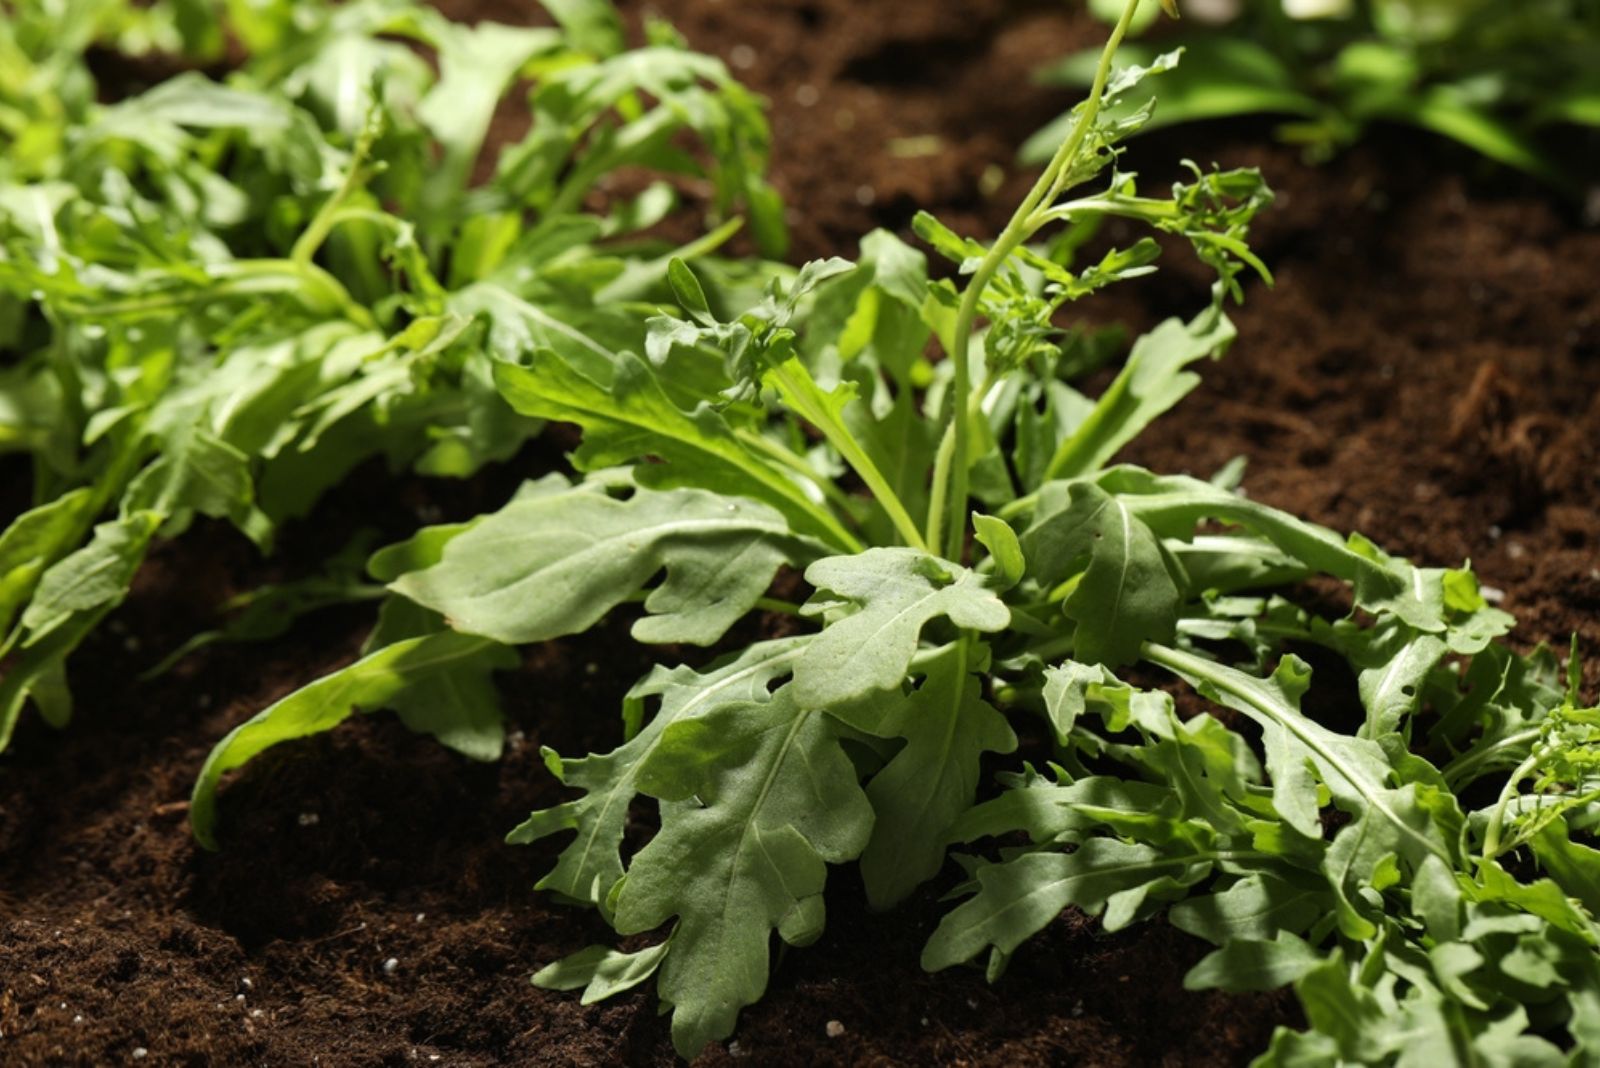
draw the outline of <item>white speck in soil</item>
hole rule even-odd
[[[426,913],[420,912],[414,916],[414,922],[420,924],[424,922],[426,917]]]
[[[842,1022],[835,1020],[829,1020],[825,1026],[825,1032],[829,1038],[839,1038],[845,1034],[846,1029]]]
[[[264,1014],[264,1010],[259,1008],[251,1010],[250,1015],[253,1018],[261,1018]]]
[[[1503,602],[1506,596],[1505,591],[1495,587],[1489,586],[1484,586],[1479,590],[1485,601],[1491,604],[1499,604]]]
[[[246,998],[244,994],[240,993],[235,996],[235,1002],[242,1005],[245,1002]]]
[[[394,975],[399,969],[399,960],[391,957],[384,961],[382,967],[383,972],[387,975]]]
[[[242,977],[240,981],[240,985],[243,990],[248,991],[253,989],[253,981],[248,977]]]
[[[299,814],[297,821],[299,826],[304,827],[317,826],[320,822],[320,816],[316,813],[307,812]]]
[[[1083,1002],[1080,1000],[1075,1003],[1070,1011],[1073,1017],[1081,1017],[1084,1012]]]
[[[72,1020],[72,1024],[81,1026],[85,1022],[85,1018],[80,1014],[76,1014]]]
[[[132,1059],[141,1060],[148,1056],[148,1050],[143,1047],[136,1047],[131,1052]]]
[[[1522,558],[1526,555],[1526,549],[1521,543],[1513,541],[1508,543],[1506,549],[1508,557],[1513,560],[1518,560]]]
[[[735,1058],[742,1058],[748,1055],[737,1040],[728,1043],[727,1050],[730,1057]]]

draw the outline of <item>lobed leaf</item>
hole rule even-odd
[[[554,869],[536,885],[572,900],[604,908],[625,867],[620,852],[629,806],[642,789],[639,780],[640,765],[659,743],[666,728],[680,718],[701,718],[725,706],[747,707],[766,699],[772,685],[790,675],[809,638],[761,642],[718,662],[702,675],[686,667],[656,669],[628,693],[630,736],[617,750],[576,760],[563,759],[548,749],[543,752],[547,766],[566,785],[584,790],[586,796],[534,813],[507,836],[510,843],[527,844],[571,829],[578,837],[563,850]],[[638,722],[645,700],[660,697],[660,709],[641,727]]]
[[[517,500],[448,541],[438,565],[403,575],[390,585],[397,592],[444,615],[455,629],[514,645],[583,632],[663,571],[665,578],[643,599],[647,616],[634,624],[633,635],[640,641],[712,645],[764,595],[781,563],[803,564],[816,550],[791,535],[785,517],[766,505],[696,489],[639,490],[626,500],[581,490]]]
[[[1175,633],[1183,591],[1173,573],[1177,568],[1152,530],[1120,496],[1113,496],[1092,483],[1075,483],[1070,488],[1070,505],[1036,521],[1023,535],[1023,545],[1031,573],[1049,586],[1073,578],[1075,583],[1063,604],[1063,611],[1076,625],[1073,640],[1074,654],[1084,662],[1117,666],[1138,660],[1144,641],[1168,641]]]
[[[693,1058],[707,1044],[732,1034],[739,1009],[757,1000],[766,989],[771,932],[804,945],[819,929],[826,865],[854,859],[866,845],[874,817],[828,717],[799,707],[791,683],[761,703],[724,705],[702,717],[673,720],[639,770],[662,803],[662,829],[631,863],[616,899],[615,927],[620,934],[642,933],[675,918],[671,947],[660,967],[658,985],[663,1001],[673,1007],[673,1043],[682,1057]]]
[[[971,641],[957,640],[922,663],[925,674],[920,685],[909,694],[874,698],[829,710],[845,724],[879,738],[904,739],[906,743],[869,782],[865,791],[876,816],[871,837],[860,860],[869,903],[882,910],[898,903],[943,866],[948,830],[972,805],[978,781],[980,759],[985,751],[1008,753],[1016,748],[1016,737],[1002,715],[980,697],[982,657]]]
[[[745,497],[775,507],[786,516],[796,532],[820,538],[834,545],[851,546],[855,540],[792,479],[737,439],[725,420],[707,403],[688,414],[674,406],[645,362],[630,354],[619,356],[613,380],[607,385],[592,379],[548,350],[535,350],[527,366],[498,363],[495,374],[501,392],[515,409],[527,415],[576,423],[586,430],[584,443],[573,459],[582,470],[596,470],[650,457],[660,461],[640,469],[639,477],[650,489],[692,485],[712,492]]]
[[[191,795],[190,826],[197,840],[207,848],[216,849],[216,793],[222,776],[274,745],[331,730],[357,711],[369,711],[417,700],[416,683],[453,676],[456,682],[444,684],[457,702],[452,713],[445,707],[429,705],[427,726],[443,740],[467,741],[465,754],[480,759],[498,758],[498,711],[486,676],[514,665],[506,650],[489,639],[443,630],[389,644],[342,669],[301,688],[237,726],[212,749],[200,771]],[[495,745],[482,745],[483,723],[492,719],[495,725]]]
[[[1009,622],[1010,612],[985,579],[974,572],[911,548],[874,548],[852,556],[835,556],[816,561],[806,569],[806,580],[819,591],[803,609],[806,615],[826,618],[825,630],[811,643],[795,670],[795,697],[802,707],[831,709],[898,686],[908,673],[924,628],[935,619],[947,618],[956,626],[984,632],[1000,632]]]

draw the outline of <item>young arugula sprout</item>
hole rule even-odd
[[[760,240],[781,251],[784,235],[763,175],[767,130],[757,102],[714,60],[687,52],[661,34],[647,49],[624,51],[618,16],[605,2],[552,3],[553,29],[458,25],[406,0],[367,0],[352,5],[270,4],[226,11],[257,50],[224,84],[189,72],[116,104],[101,105],[72,77],[2,133],[12,139],[0,196],[0,448],[31,456],[34,505],[0,535],[0,748],[30,698],[53,725],[69,717],[64,660],[123,597],[152,539],[177,535],[199,514],[228,520],[265,550],[280,523],[302,515],[361,462],[376,456],[427,475],[461,477],[512,455],[539,425],[499,399],[491,355],[533,343],[576,354],[641,342],[672,257],[707,257],[741,225],[728,219],[692,245],[674,249],[640,236],[678,201],[664,181],[602,213],[584,207],[597,182],[620,166],[707,177],[718,190],[711,211],[748,210]],[[93,26],[59,26],[41,11],[0,38],[30,61],[0,92],[44,90],[48,71],[84,72],[80,54],[95,38]],[[526,140],[507,148],[487,182],[470,182],[495,106],[518,86],[530,90],[536,120]],[[719,271],[731,293],[772,273],[759,265]],[[434,52],[437,74],[405,42]]]
[[[1029,843],[961,860],[968,877],[922,958],[934,971],[985,955],[994,978],[1026,939],[1074,905],[1117,929],[1169,906],[1172,922],[1219,947],[1188,975],[1190,986],[1243,990],[1295,985],[1310,1029],[1278,1032],[1260,1064],[1415,1063],[1419,1048],[1473,1063],[1551,1063],[1600,1055],[1600,958],[1595,957],[1596,851],[1579,841],[1598,811],[1588,789],[1589,715],[1556,685],[1548,653],[1522,658],[1497,643],[1514,621],[1485,601],[1470,570],[1418,566],[1238,494],[1236,469],[1210,482],[1112,464],[1120,449],[1197,385],[1193,366],[1233,340],[1222,304],[1259,265],[1244,238],[1267,193],[1256,173],[1196,171],[1165,200],[1143,196],[1115,166],[1116,148],[1150,113],[1117,116],[1107,106],[1177,57],[1113,74],[1113,56],[1138,4],[1125,4],[1071,132],[999,240],[984,246],[921,216],[917,233],[958,266],[962,282],[930,280],[925,255],[886,232],[867,236],[858,263],[827,260],[771,282],[763,299],[743,301],[681,261],[665,269],[679,312],[656,315],[640,345],[531,336],[495,346],[494,387],[519,415],[580,425],[575,472],[530,482],[499,512],[422,532],[375,555],[368,569],[390,595],[368,656],[262,711],[217,744],[194,790],[190,821],[199,840],[214,846],[220,777],[269,746],[330,729],[356,711],[388,707],[469,749],[497,749],[499,722],[489,676],[514,646],[582,632],[626,604],[638,642],[723,647],[704,668],[658,665],[625,696],[619,746],[574,760],[545,750],[545,765],[578,796],[531,815],[510,842],[574,835],[538,888],[599,912],[619,935],[667,934],[632,953],[597,945],[541,969],[534,981],[596,1001],[654,979],[683,1057],[727,1036],[766,987],[773,937],[803,947],[823,934],[828,865],[858,862],[870,905],[889,909],[942,871],[950,846],[1001,836]],[[1067,379],[1110,358],[1107,337],[1056,325],[1067,303],[1149,271],[1158,248],[1150,239],[1075,263],[1096,222],[1113,215],[1184,237],[1218,274],[1212,300],[1192,321],[1166,321],[1137,342],[1109,388],[1091,400]],[[1302,710],[1312,671],[1293,649],[1310,645],[1345,660],[1355,677],[1360,726],[1339,730]],[[1017,748],[1017,727],[1050,732],[1053,764],[1002,775],[1003,793],[978,804],[981,763]],[[1207,711],[1182,720],[1170,694],[1122,679],[1173,678],[1250,723],[1250,738]],[[1299,604],[1309,577],[1343,585],[1351,611],[1330,619]],[[762,611],[790,616],[780,637],[729,644],[733,624]],[[1510,771],[1505,798],[1489,812],[1467,813],[1464,788]],[[623,835],[641,798],[655,801],[660,829],[629,855]],[[812,590],[803,603],[773,598],[773,579],[787,566]],[[1496,860],[1527,842],[1548,878]],[[1110,169],[1098,193],[1072,191]]]

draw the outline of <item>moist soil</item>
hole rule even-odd
[[[649,664],[618,621],[588,636],[538,646],[502,685],[514,733],[502,763],[472,765],[380,714],[263,756],[223,791],[220,854],[199,851],[186,832],[184,801],[204,754],[233,724],[355,655],[369,610],[326,610],[272,643],[208,648],[153,682],[138,674],[189,635],[212,624],[222,597],[307,571],[363,528],[384,538],[498,506],[517,482],[561,463],[557,445],[545,444],[467,484],[427,483],[364,470],[286,538],[271,564],[222,526],[202,525],[158,548],[127,602],[72,664],[77,722],[57,733],[30,716],[0,763],[0,1061],[12,1065],[590,1065],[674,1063],[667,1027],[648,988],[595,1007],[529,985],[531,969],[607,934],[595,917],[558,906],[531,890],[561,843],[509,848],[499,839],[529,811],[562,798],[538,750],[579,753],[616,744],[620,695]],[[1278,285],[1251,284],[1235,347],[1181,406],[1125,457],[1160,470],[1204,474],[1245,455],[1250,495],[1340,529],[1356,529],[1430,566],[1471,562],[1520,620],[1517,644],[1564,643],[1573,630],[1600,651],[1600,288],[1600,236],[1543,191],[1414,132],[1379,130],[1358,148],[1315,168],[1270,141],[1270,125],[1201,126],[1139,143],[1130,165],[1164,181],[1178,158],[1261,167],[1280,194],[1255,241]],[[654,0],[695,47],[721,55],[774,105],[775,179],[791,206],[796,258],[844,253],[874,225],[906,232],[915,209],[929,207],[959,229],[992,234],[1029,180],[1010,163],[1023,138],[1071,101],[1029,83],[1038,64],[1095,40],[1097,29],[1053,4],[976,0],[911,5],[895,0]],[[994,987],[976,969],[925,975],[916,962],[953,874],[885,917],[868,914],[852,872],[831,875],[828,932],[816,946],[779,957],[765,1001],[743,1012],[735,1040],[707,1051],[704,1064],[1240,1064],[1264,1047],[1274,1026],[1298,1022],[1292,997],[1187,993],[1180,978],[1205,948],[1159,920],[1113,935],[1071,911],[1023,948]],[[1205,277],[1177,249],[1160,276],[1127,287],[1094,314],[1141,328],[1204,300]],[[519,21],[528,4],[459,0],[451,15]],[[0,523],[21,509],[21,468],[0,466]]]

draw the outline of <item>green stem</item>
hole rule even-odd
[[[778,389],[785,403],[819,430],[865,483],[908,546],[927,551],[928,546],[897,493],[873,461],[828,405],[828,398],[797,359],[792,358],[770,372],[770,380]]]
[[[1510,804],[1517,796],[1517,788],[1521,781],[1536,769],[1541,756],[1537,752],[1531,755],[1511,773],[1501,792],[1491,813],[1483,844],[1482,861],[1486,863],[1493,860],[1503,851],[1500,845],[1506,812]]]
[[[1027,514],[1037,505],[1038,493],[1034,492],[1018,498],[1000,507],[997,513],[998,517],[1008,521]]]
[[[645,300],[650,286],[666,273],[668,264],[674,259],[681,259],[687,262],[710,255],[723,245],[741,230],[744,224],[743,217],[735,217],[725,222],[704,236],[651,260],[643,272],[625,272],[595,293],[595,301],[600,304],[641,302],[648,314],[658,314],[659,305]],[[619,245],[609,246],[621,255],[628,246]]]
[[[1481,749],[1470,749],[1443,767],[1440,772],[1452,789],[1458,790],[1474,778],[1470,773],[1481,764],[1505,750],[1515,749],[1538,740],[1542,732],[1540,727],[1532,727],[1505,737]]]
[[[299,296],[309,307],[322,313],[341,314],[363,328],[376,330],[376,323],[369,311],[355,301],[335,277],[315,264],[283,259],[253,259],[227,262],[211,269],[215,284],[202,288],[188,288],[173,292],[101,302],[62,301],[60,305],[64,310],[83,316],[134,317],[164,312],[221,297],[285,293]]]
[[[1075,643],[1073,637],[1069,635],[1060,635],[1039,644],[1030,646],[1027,651],[1047,663],[1051,662],[1059,658],[1071,655],[1075,649]]]
[[[293,278],[308,301],[339,312],[362,328],[377,330],[377,322],[368,309],[355,301],[343,284],[333,275],[315,263],[290,260],[247,260],[232,265],[234,276],[247,281],[255,277],[288,276]]]
[[[1134,196],[1102,195],[1070,201],[1056,205],[1040,213],[1039,218],[1044,221],[1071,221],[1075,215],[1086,213],[1117,216],[1139,220],[1154,224],[1177,217],[1178,213],[1177,205],[1173,201]]]
[[[339,214],[346,202],[364,183],[367,177],[365,166],[381,128],[381,112],[375,104],[367,118],[353,148],[349,165],[337,190],[323,203],[291,249],[290,259],[298,264],[310,265],[314,257],[337,223]]]
[[[938,546],[941,540],[949,486],[949,474],[955,452],[954,424],[950,424],[942,436],[936,455],[929,509],[929,530],[928,544]],[[983,401],[993,387],[995,377],[992,369],[987,369],[982,387],[970,394],[965,413],[969,429],[972,421],[981,417]],[[952,521],[965,524],[966,515],[954,516]],[[961,545],[957,545],[954,552],[960,552]],[[956,558],[952,552],[950,559]]]
[[[1055,201],[1097,118],[1113,60],[1141,0],[1128,0],[1103,50],[1087,100],[1076,124],[979,266],[968,285],[959,308],[950,356],[954,364],[951,408],[953,421],[945,436],[952,439],[949,458],[941,465],[946,446],[941,440],[940,455],[936,460],[934,496],[943,507],[930,509],[927,543],[936,547],[943,541],[947,558],[957,561],[964,546],[970,471],[970,429],[968,413],[971,388],[969,362],[972,335],[984,291],[1011,254],[1047,221],[1036,214],[1041,205]]]
[[[826,499],[838,507],[846,517],[850,517],[851,498],[829,479],[816,472],[806,459],[783,445],[755,431],[745,428],[735,429],[735,436],[740,442],[760,451],[801,476],[818,489]]]

